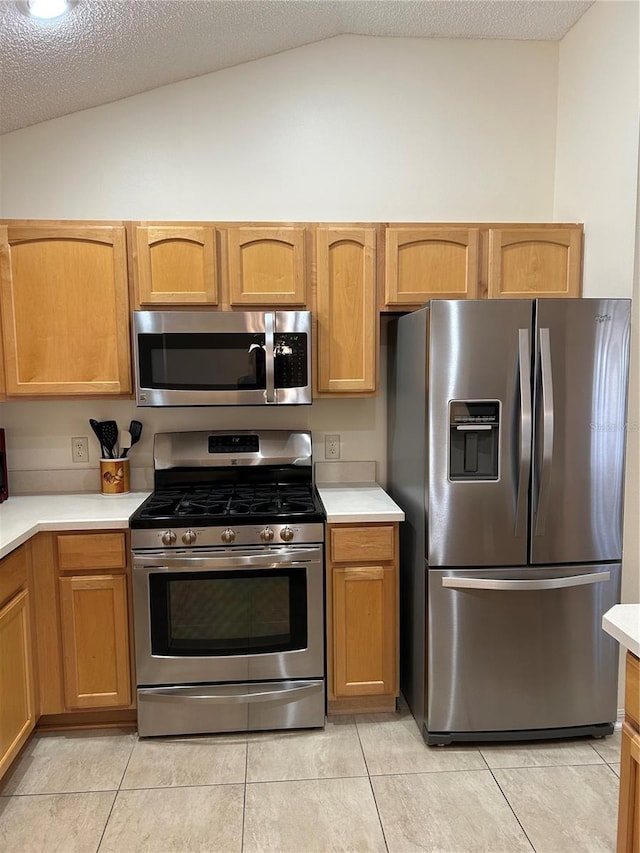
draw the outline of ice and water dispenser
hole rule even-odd
[[[454,481],[477,481],[498,480],[500,417],[500,401],[455,400],[450,402],[450,437],[449,480]]]

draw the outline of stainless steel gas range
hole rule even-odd
[[[324,726],[325,719],[323,510],[313,482],[311,435],[307,432],[267,431],[157,433],[154,440],[154,492],[131,517],[138,716],[139,735],[144,736]]]

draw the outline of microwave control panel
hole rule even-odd
[[[307,343],[307,335],[303,333],[276,333],[274,337],[274,383],[276,388],[291,388],[304,387],[308,385]]]

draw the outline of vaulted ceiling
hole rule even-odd
[[[0,133],[5,133],[53,118],[103,104],[169,84],[343,34],[398,37],[549,40],[560,40],[594,1],[568,0],[81,0],[65,19],[40,24],[22,14],[15,0],[0,0]]]

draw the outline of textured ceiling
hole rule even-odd
[[[0,0],[0,134],[67,114],[341,34],[405,37],[491,38],[559,41],[594,1],[562,0],[107,0],[81,0],[69,16],[61,21],[39,24],[20,13],[14,0]]]

